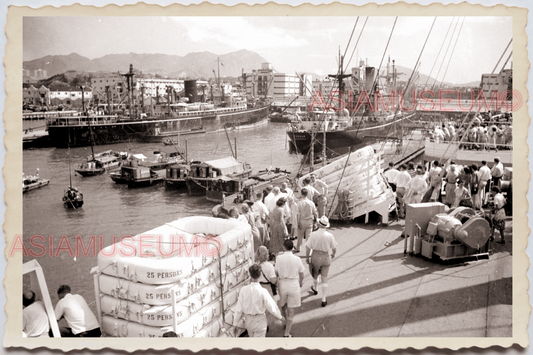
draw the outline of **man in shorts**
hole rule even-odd
[[[298,225],[297,244],[295,252],[299,253],[303,240],[309,236],[312,231],[313,226],[313,222],[318,218],[318,214],[315,205],[309,198],[309,191],[307,187],[303,187],[301,191],[302,199],[297,203],[299,214],[298,212],[297,219]]]
[[[284,337],[293,337],[290,333],[294,317],[294,308],[300,307],[301,303],[300,294],[300,289],[303,283],[304,273],[304,267],[301,259],[292,253],[293,243],[290,239],[286,239],[283,244],[285,252],[276,257],[275,271],[278,278],[278,282],[281,311],[286,320],[286,326],[284,334]]]
[[[327,300],[326,300],[328,288],[327,279],[331,262],[331,259],[335,257],[337,245],[338,245],[333,236],[333,235],[326,230],[329,226],[329,219],[325,216],[323,216],[318,220],[319,230],[312,233],[306,245],[306,261],[309,266],[310,273],[313,278],[313,285],[310,290],[316,295],[318,294],[318,277],[321,276],[322,307],[327,306]],[[312,249],[311,262],[309,257]]]

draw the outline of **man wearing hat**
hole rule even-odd
[[[326,228],[330,226],[327,216],[323,216],[318,220],[319,230],[312,233],[306,245],[306,261],[309,265],[309,269],[312,277],[313,277],[313,285],[310,290],[316,295],[318,294],[318,276],[321,275],[322,307],[327,306],[327,300],[326,300],[328,288],[327,279],[331,262],[331,258],[334,258],[336,253],[337,243],[331,233],[327,232]],[[312,249],[311,262],[309,257]]]

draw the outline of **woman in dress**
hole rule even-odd
[[[408,183],[406,187],[406,193],[405,204],[409,204],[420,203],[424,194],[427,190],[427,183],[424,178],[424,171],[423,167],[419,165],[417,168],[415,177],[411,179]]]
[[[452,206],[455,200],[455,192],[457,179],[456,168],[454,164],[449,167],[449,171],[446,175],[446,189],[445,187],[446,195],[445,202],[448,206]]]
[[[457,188],[456,188],[454,193],[455,195],[455,200],[453,205],[452,206],[453,208],[461,206],[465,206],[470,207],[472,206],[470,190],[465,187],[464,181],[460,180],[459,180],[457,184]]]
[[[279,253],[284,251],[283,243],[286,237],[288,236],[287,229],[285,222],[286,218],[284,210],[284,206],[286,202],[286,198],[282,197],[276,201],[276,205],[273,210],[270,216],[270,230],[271,234],[270,247],[270,251],[275,254]]]
[[[472,164],[471,166],[472,174],[472,178],[471,191],[473,208],[479,210],[481,210],[482,200],[482,190],[480,187],[480,173],[476,164]],[[473,190],[475,184],[477,184],[477,191],[473,191],[472,188]]]
[[[271,283],[275,285],[277,283],[277,279],[275,271],[274,265],[268,261],[269,257],[269,253],[268,249],[264,246],[260,246],[258,250],[256,259],[258,264],[262,267],[262,274],[260,278],[259,277],[259,282],[263,288],[265,288],[274,299],[273,291],[272,290]]]
[[[279,296],[273,294],[272,284],[277,285],[277,280],[274,265],[268,261],[269,259],[269,253],[268,249],[264,246],[260,246],[257,252],[256,257],[256,262],[261,266],[262,270],[261,275],[259,279],[259,283],[263,288],[267,290],[270,295],[276,302],[279,300]],[[269,329],[268,324],[272,323],[274,317],[268,311],[267,318],[267,333]]]
[[[501,193],[500,188],[494,185],[491,190],[494,197],[494,206],[492,210],[492,222],[491,235],[490,240],[494,240],[494,230],[498,229],[500,233],[500,240],[496,241],[496,242],[501,244],[505,244],[504,233],[506,216],[504,208],[507,202],[505,198]]]
[[[250,206],[248,205],[247,201],[241,205],[242,216],[244,216],[251,227],[254,245],[254,252],[261,244],[261,238],[259,230],[256,225],[256,213],[250,210]]]
[[[411,178],[413,178],[417,175],[416,172],[415,167],[413,162],[409,162],[408,166],[408,170],[407,171],[409,174]]]
[[[296,238],[297,229],[298,223],[298,206],[294,199],[294,197],[288,197],[287,199],[287,203],[290,209],[291,213],[290,220],[291,230],[289,234],[291,234],[289,236],[291,240],[295,240]]]
[[[458,177],[459,180],[463,181],[464,185],[464,187],[468,189],[470,192],[472,177],[472,172],[470,168],[471,167],[465,166],[462,170]]]

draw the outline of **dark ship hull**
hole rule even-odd
[[[367,145],[389,139],[399,139],[408,132],[420,125],[405,124],[402,122],[406,119],[415,116],[414,115],[404,116],[388,122],[381,122],[366,124],[359,127],[355,125],[347,129],[330,131],[325,131],[326,150],[329,156],[331,151],[341,154],[346,153],[350,147],[355,150]],[[291,144],[291,149],[296,149],[298,153],[306,154],[310,151],[313,132],[308,130],[304,131],[300,130],[288,130],[287,134]],[[324,131],[314,131],[314,151],[317,155],[323,151],[324,141]]]
[[[200,130],[207,132],[225,131],[223,129],[237,129],[253,127],[267,122],[268,106],[257,108],[251,108],[243,110],[216,112],[194,115],[189,115],[185,117],[164,117],[137,119],[121,119],[111,116],[98,116],[90,117],[91,121],[90,125],[95,145],[111,144],[138,141],[162,142],[166,138],[183,134],[196,133]],[[50,119],[47,123],[47,127],[50,145],[57,147],[68,147],[70,134],[70,147],[88,146],[91,144],[91,136],[86,116],[76,116],[68,119],[62,118],[58,120]]]

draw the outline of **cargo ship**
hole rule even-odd
[[[360,71],[364,75],[364,79],[353,78],[358,85],[355,92],[346,93],[344,79],[350,78],[352,74],[344,74],[343,63],[344,56],[340,56],[338,74],[329,74],[329,77],[334,78],[339,87],[334,91],[339,95],[330,101],[343,104],[337,107],[332,104],[312,107],[305,115],[298,115],[298,119],[292,121],[286,133],[290,142],[290,148],[298,153],[305,154],[311,151],[315,155],[326,153],[328,157],[333,153],[342,154],[347,153],[351,146],[352,151],[373,143],[389,140],[401,140],[404,134],[414,129],[422,126],[418,117],[415,121],[415,113],[408,113],[402,112],[397,108],[394,100],[395,96],[388,97],[390,92],[395,92],[395,82],[396,72],[393,63],[393,71],[391,75],[387,74],[387,82],[394,83],[383,89],[383,92],[377,93],[377,81],[375,68],[361,65]],[[375,108],[369,103],[376,102],[376,95],[381,95],[384,102],[390,103],[392,98],[393,105],[380,109],[378,104]],[[359,103],[354,110],[344,99],[354,94],[353,101]],[[359,105],[360,97],[367,97],[360,101],[364,104]],[[348,106],[355,112],[348,111]]]
[[[224,102],[217,106],[211,103],[197,101],[197,87],[196,80],[185,80],[185,99],[181,101],[175,100],[170,94],[167,103],[145,105],[143,99],[141,107],[135,106],[133,83],[132,79],[135,74],[130,64],[130,72],[124,75],[127,79],[128,105],[121,115],[109,114],[104,115],[88,114],[84,108],[82,113],[58,117],[46,117],[46,124],[50,145],[57,147],[66,147],[89,146],[91,142],[91,128],[95,145],[111,144],[135,141],[158,143],[172,137],[184,135],[223,131],[227,129],[242,129],[251,128],[267,123],[267,117],[270,105],[265,101],[247,102],[245,97],[230,97],[228,102]]]

